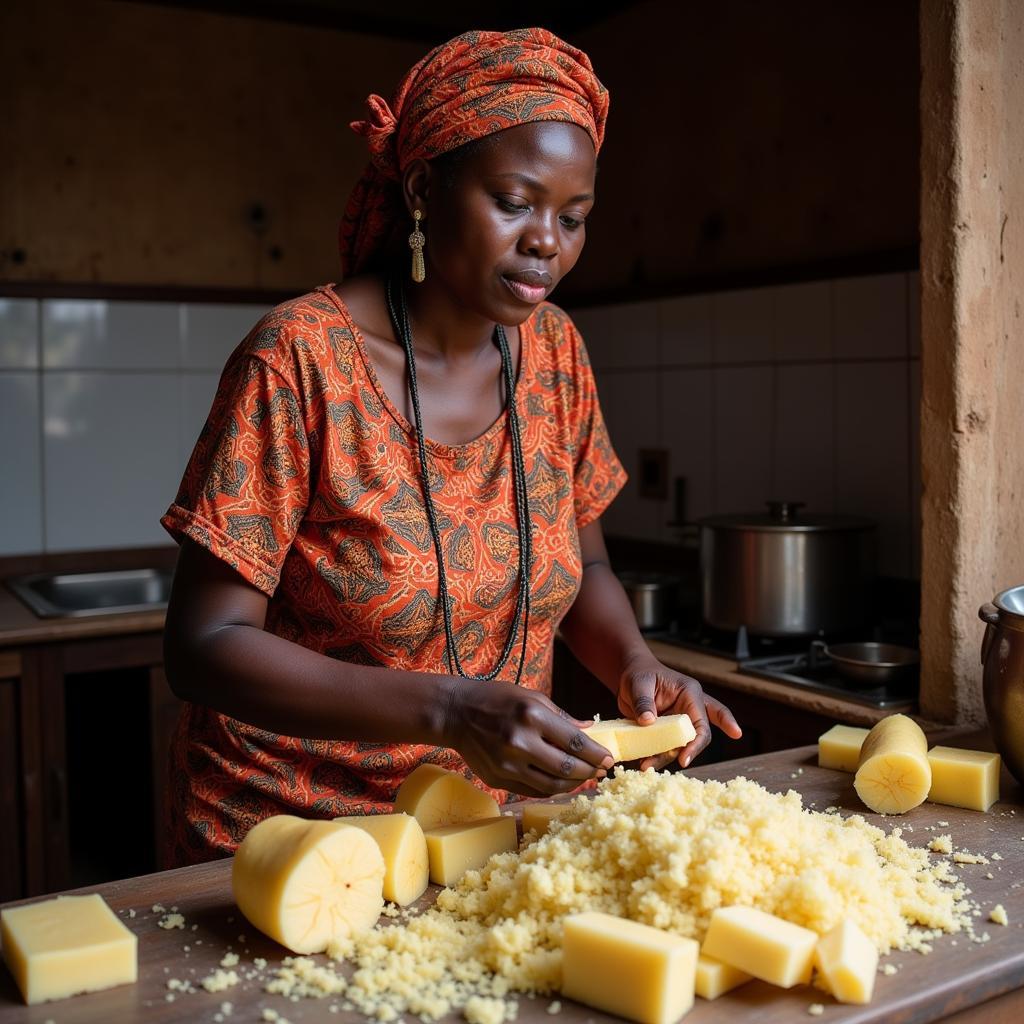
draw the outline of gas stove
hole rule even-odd
[[[732,632],[714,630],[699,623],[675,625],[670,631],[645,634],[661,642],[718,656],[734,661],[739,673],[777,682],[819,693],[840,697],[845,700],[893,712],[916,710],[919,674],[915,671],[876,687],[869,688],[852,683],[840,675],[831,659],[814,646],[820,637],[776,638],[750,635],[744,627]],[[879,628],[868,631],[874,640],[906,641]],[[828,637],[831,643],[865,638],[862,633],[856,637]]]

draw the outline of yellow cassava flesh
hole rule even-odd
[[[660,716],[652,724],[643,726],[630,719],[601,720],[584,730],[589,737],[609,750],[615,762],[631,761],[664,753],[687,745],[697,735],[688,714]]]
[[[334,819],[362,829],[372,836],[377,843],[385,860],[385,874],[383,882],[383,898],[406,907],[420,897],[427,888],[429,877],[429,865],[426,839],[417,818],[404,813],[364,816],[352,816]]]
[[[862,745],[854,782],[856,792],[867,807],[879,813],[903,813],[921,804],[928,795],[931,784],[931,770],[927,756],[927,740],[919,725],[907,716],[897,714],[886,717],[872,727]]]
[[[323,952],[330,943],[349,938],[375,924],[383,908],[382,885],[386,867],[377,842],[364,830],[336,821],[309,821],[289,815],[277,815],[264,820],[250,830],[236,852],[232,873],[232,890],[239,909],[255,927],[297,954]]]
[[[401,784],[395,798],[394,809],[396,813],[408,813],[416,818],[424,831],[461,823],[499,816],[500,812],[497,802],[488,794],[477,788],[463,776],[431,764],[420,764]]]

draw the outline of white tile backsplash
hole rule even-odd
[[[779,500],[804,503],[806,514],[832,513],[834,509],[834,367],[831,363],[779,365],[776,369],[776,425],[773,438],[774,450],[771,498]]]
[[[207,373],[190,373],[181,375],[181,416],[180,453],[180,469],[179,476],[183,473],[209,413],[215,396],[220,377],[219,373],[205,372]]]
[[[905,575],[919,572],[920,494],[918,415],[921,364],[910,354],[919,352],[919,277],[916,272],[665,298],[648,302],[582,308],[572,313],[590,351],[613,444],[632,478],[603,518],[606,532],[646,539],[672,540],[672,479],[687,478],[687,516],[760,510],[767,499],[806,501],[809,511],[859,512],[880,520],[883,572]],[[18,499],[15,513],[0,516],[0,554],[129,546],[167,542],[156,520],[172,500],[213,398],[224,361],[266,311],[255,304],[188,304],[0,298],[0,468]],[[637,455],[640,448],[664,448],[669,456],[669,498],[665,501],[639,498]]]
[[[712,299],[709,294],[682,296],[660,300],[657,304],[659,316],[659,335],[660,339],[659,360],[662,367],[697,364],[710,365],[713,356],[712,339]]]
[[[719,292],[712,294],[713,351],[715,363],[760,362],[771,361],[773,352],[774,288],[758,288]]]
[[[833,284],[833,314],[834,354],[836,359],[903,357],[908,356],[907,281],[905,272],[835,280]]]
[[[180,390],[176,374],[63,371],[44,374],[43,392],[45,519],[47,550],[60,551],[143,546],[167,542],[158,521],[176,491],[181,475],[179,431]]]
[[[607,373],[598,376],[600,401],[615,451],[629,475],[629,479],[622,490],[602,517],[604,531],[618,535],[659,540],[667,516],[664,502],[640,497],[638,490],[639,473],[638,453],[641,448],[655,448],[660,446],[658,409],[658,374],[654,370],[619,373]]]
[[[662,373],[660,379],[661,436],[663,446],[669,451],[669,497],[666,519],[671,519],[676,513],[673,503],[675,477],[685,477],[686,499],[684,513],[689,522],[715,512],[714,496],[712,370],[707,368],[667,370]]]
[[[42,348],[44,369],[159,370],[176,370],[180,362],[180,305],[173,303],[88,300],[44,299],[42,303]]]
[[[40,355],[39,300],[22,298],[0,298],[0,369],[36,369],[39,365]]]
[[[778,361],[827,360],[832,358],[831,308],[832,292],[829,281],[818,281],[775,288],[774,357]]]
[[[772,475],[772,417],[775,367],[770,366],[751,367],[717,367],[713,370],[715,507],[719,513],[749,513],[763,510],[766,502],[776,497],[771,493]]]
[[[879,571],[886,575],[907,577],[912,569],[909,496],[910,490],[908,397],[909,393],[908,364],[904,362],[870,362],[836,366],[836,510],[841,513],[867,516],[878,523]]]
[[[42,464],[40,454],[41,423],[40,422],[39,374],[22,372],[0,372],[0,490],[4,494],[0,519],[0,556],[39,552],[43,546],[42,523]]]
[[[231,353],[242,341],[256,324],[268,311],[267,307],[255,305],[225,305],[209,303],[192,303],[181,306],[182,324],[182,353],[181,364],[184,369],[221,370]]]
[[[920,275],[919,271],[914,271],[907,274],[908,314],[908,338],[909,354],[913,359],[921,356],[921,308]]]
[[[920,429],[921,397],[921,364],[919,360],[912,360],[909,365],[909,429],[910,435],[909,456],[910,510],[911,542],[911,575],[915,578],[919,578],[921,569],[921,523],[922,485]]]
[[[658,310],[655,302],[641,302],[599,307],[588,307],[571,313],[571,317],[582,333],[593,367],[600,369],[634,370],[640,368],[656,368],[658,364]]]

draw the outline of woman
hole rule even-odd
[[[187,703],[176,740],[172,861],[185,863],[231,853],[255,821],[281,811],[316,817],[387,811],[404,776],[424,760],[469,774],[498,798],[567,792],[606,773],[609,754],[549,700],[553,638],[557,627],[578,657],[616,694],[622,713],[648,724],[660,713],[689,713],[698,735],[678,756],[685,766],[709,741],[709,719],[734,738],[740,731],[728,709],[650,655],[608,561],[598,519],[626,477],[608,441],[582,341],[565,314],[545,300],[581,253],[609,100],[586,56],[542,29],[468,33],[434,50],[406,75],[391,106],[372,95],[369,119],[352,126],[368,139],[373,161],[353,192],[340,230],[344,281],[284,304],[267,316],[232,355],[175,502],[162,522],[182,543],[166,627],[166,666],[172,687]]]

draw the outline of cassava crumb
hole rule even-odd
[[[898,971],[898,969],[894,964],[889,963],[882,965],[881,970],[884,975],[889,976],[895,975]]]
[[[820,1016],[824,1014],[825,1006],[821,1003],[813,1003],[808,1006],[807,1013],[816,1016]]]
[[[185,918],[179,913],[170,912],[166,914],[157,922],[158,926],[164,929],[169,930],[177,928],[183,930],[185,925]]]
[[[130,908],[128,911],[128,914],[129,918],[133,918],[137,915],[135,910]]]
[[[989,860],[983,855],[971,853],[964,851],[957,851],[953,856],[953,861],[957,863],[968,864],[988,864]]]
[[[950,834],[946,834],[935,837],[928,843],[928,849],[934,852],[944,854],[950,854],[952,851],[952,840]]]
[[[1008,916],[1006,911],[1002,904],[997,904],[991,911],[988,918],[995,923],[1004,926],[1008,925]]]
[[[239,957],[237,953],[229,952],[224,955],[220,961],[220,966],[226,968],[230,968],[239,964]]]
[[[232,970],[218,969],[202,979],[200,983],[207,992],[213,993],[223,991],[232,986],[239,984],[240,979],[237,973]]]
[[[549,1014],[555,1015],[561,1013],[562,1005],[559,1000],[554,1000],[547,1006],[546,1011]]]

